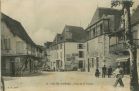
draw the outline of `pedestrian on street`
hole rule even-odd
[[[111,78],[112,72],[112,68],[113,67],[109,66],[108,71],[108,78]]]
[[[105,77],[107,70],[106,66],[104,65],[102,68],[102,78],[106,78]]]
[[[124,87],[124,83],[123,83],[122,79],[124,76],[122,67],[118,66],[114,73],[116,75],[116,79],[117,78],[115,83],[114,86],[115,88],[118,84],[119,82],[120,86]]]
[[[100,73],[98,68],[97,67],[95,74],[96,78],[97,76],[98,78]]]

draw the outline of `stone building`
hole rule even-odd
[[[84,62],[85,64],[86,54],[85,56],[86,46],[85,42],[86,38],[86,33],[83,28],[75,26],[72,26],[66,25],[62,33],[61,34],[57,34],[54,40],[50,46],[49,49],[51,65],[51,68],[55,70],[68,70],[66,71],[81,69],[79,70],[84,70],[85,67]]]
[[[109,50],[109,34],[114,31],[116,31],[117,27],[119,27],[121,15],[121,11],[116,9],[106,8],[97,8],[96,12],[95,12],[93,17],[89,25],[86,29],[88,36],[88,38],[86,42],[87,48],[87,52],[86,67],[86,71],[89,71],[94,72],[96,68],[101,69],[102,67],[102,66],[106,65],[107,67],[111,65],[112,66],[114,65],[114,61],[112,56],[110,55]]]
[[[42,57],[42,50],[34,43],[25,30],[21,24],[21,23],[13,19],[2,13],[1,22],[1,57],[2,57],[1,61],[2,71],[2,75],[16,76],[20,75],[29,74],[35,72],[37,69],[38,64]]]
[[[50,53],[51,49],[50,51],[50,44],[51,46],[52,42],[46,42],[45,44],[44,42],[45,53],[46,59],[46,63],[45,61],[44,67],[45,69],[43,70],[47,70],[47,69],[51,70],[52,68],[52,64],[50,60],[50,55],[51,57]]]

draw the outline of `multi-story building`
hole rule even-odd
[[[51,68],[55,70],[60,70],[58,69],[65,70],[75,70],[79,69],[84,70],[85,67],[84,62],[85,64],[86,54],[85,56],[86,50],[86,46],[85,42],[86,38],[86,33],[83,28],[75,26],[72,26],[66,25],[62,33],[61,34],[57,34],[53,42],[50,46],[49,49],[51,65]]]
[[[6,75],[15,76],[24,74],[28,74],[33,72],[37,69],[37,65],[42,56],[42,50],[34,43],[26,32],[21,23],[13,19],[2,13],[1,22],[1,55],[2,57],[1,61],[2,69],[2,75]]]
[[[46,61],[44,65],[44,70],[48,69],[49,70],[53,69],[52,68],[52,64],[50,60],[50,55],[51,57],[50,52],[50,45],[53,43],[51,42],[46,42],[45,44],[44,42],[45,53]]]
[[[107,67],[111,65],[112,67],[114,62],[114,61],[109,52],[109,34],[114,31],[116,31],[117,27],[119,27],[121,15],[121,11],[116,9],[106,8],[97,8],[96,12],[95,12],[90,24],[86,29],[88,36],[88,38],[86,42],[87,48],[87,53],[86,66],[86,70],[88,71],[95,72],[93,71],[97,68],[102,68],[102,66],[106,65]]]

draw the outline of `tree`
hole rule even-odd
[[[138,85],[138,81],[137,66],[137,50],[136,46],[133,42],[133,37],[131,29],[131,21],[130,6],[131,8],[133,4],[132,0],[112,0],[112,4],[111,2],[112,7],[114,6],[116,7],[118,5],[122,5],[123,9],[122,8],[125,21],[125,24],[124,29],[125,27],[124,36],[126,46],[128,49],[130,56],[130,91],[139,91]]]

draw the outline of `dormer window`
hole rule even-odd
[[[83,44],[78,44],[78,49],[83,49]]]

